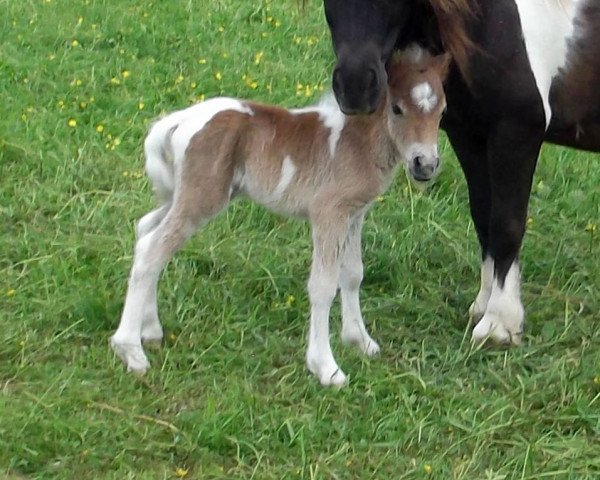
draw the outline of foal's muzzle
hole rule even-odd
[[[431,180],[435,175],[440,164],[440,160],[438,156],[415,155],[409,164],[409,172],[415,181],[424,182]]]

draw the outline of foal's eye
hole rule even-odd
[[[392,112],[396,115],[403,115],[403,111],[400,106],[399,106],[396,104],[392,104]]]

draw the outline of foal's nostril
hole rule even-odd
[[[421,156],[417,156],[413,158],[414,167],[418,169],[419,169],[422,167],[423,163],[423,157]]]

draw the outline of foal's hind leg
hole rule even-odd
[[[363,265],[361,255],[361,235],[364,213],[361,212],[351,221],[342,251],[339,281],[342,309],[342,331],[341,338],[344,343],[355,345],[365,354],[371,356],[376,354],[380,351],[380,347],[370,336],[365,326],[360,307],[359,291],[363,276]]]
[[[111,339],[111,345],[116,354],[122,359],[127,366],[128,371],[143,373],[148,369],[149,363],[141,345],[143,324],[145,318],[155,318],[158,322],[156,299],[156,292],[158,280],[160,273],[173,254],[193,232],[182,217],[172,209],[158,227],[138,240],[136,244],[133,265],[129,280],[125,303],[119,327]]]
[[[161,343],[163,336],[163,330],[158,315],[157,308],[153,308],[149,307],[149,311],[143,316],[142,321],[141,339],[144,342]],[[167,214],[171,206],[170,202],[150,212],[140,219],[136,226],[136,239],[140,239],[155,229],[160,224]],[[156,299],[154,298],[149,300],[148,304],[156,306]]]
[[[119,327],[111,339],[112,348],[127,366],[129,371],[144,373],[150,366],[141,344],[143,336],[144,320],[155,318],[158,323],[156,296],[158,279],[161,271],[175,252],[194,232],[200,223],[204,223],[228,203],[227,187],[219,189],[212,185],[212,190],[203,198],[196,198],[198,192],[202,192],[202,186],[198,182],[182,186],[182,191],[161,223],[153,230],[138,240],[135,248],[134,261],[130,276],[124,307]],[[191,191],[194,195],[189,195]]]

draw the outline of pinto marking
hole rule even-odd
[[[282,163],[281,170],[281,176],[279,182],[276,187],[272,194],[275,200],[280,198],[289,186],[293,179],[297,169],[289,155],[287,155],[284,159]]]
[[[552,113],[549,97],[553,79],[567,63],[568,45],[569,40],[575,34],[574,21],[579,0],[570,0],[566,2],[542,0],[515,0],[519,14],[523,36],[529,61],[544,108],[547,129],[550,124]]]
[[[328,141],[329,153],[332,158],[335,154],[338,142],[346,122],[346,117],[338,105],[333,94],[328,92],[322,97],[317,105],[303,108],[290,109],[290,112],[295,115],[307,113],[317,113],[320,121],[329,129],[329,136]]]

